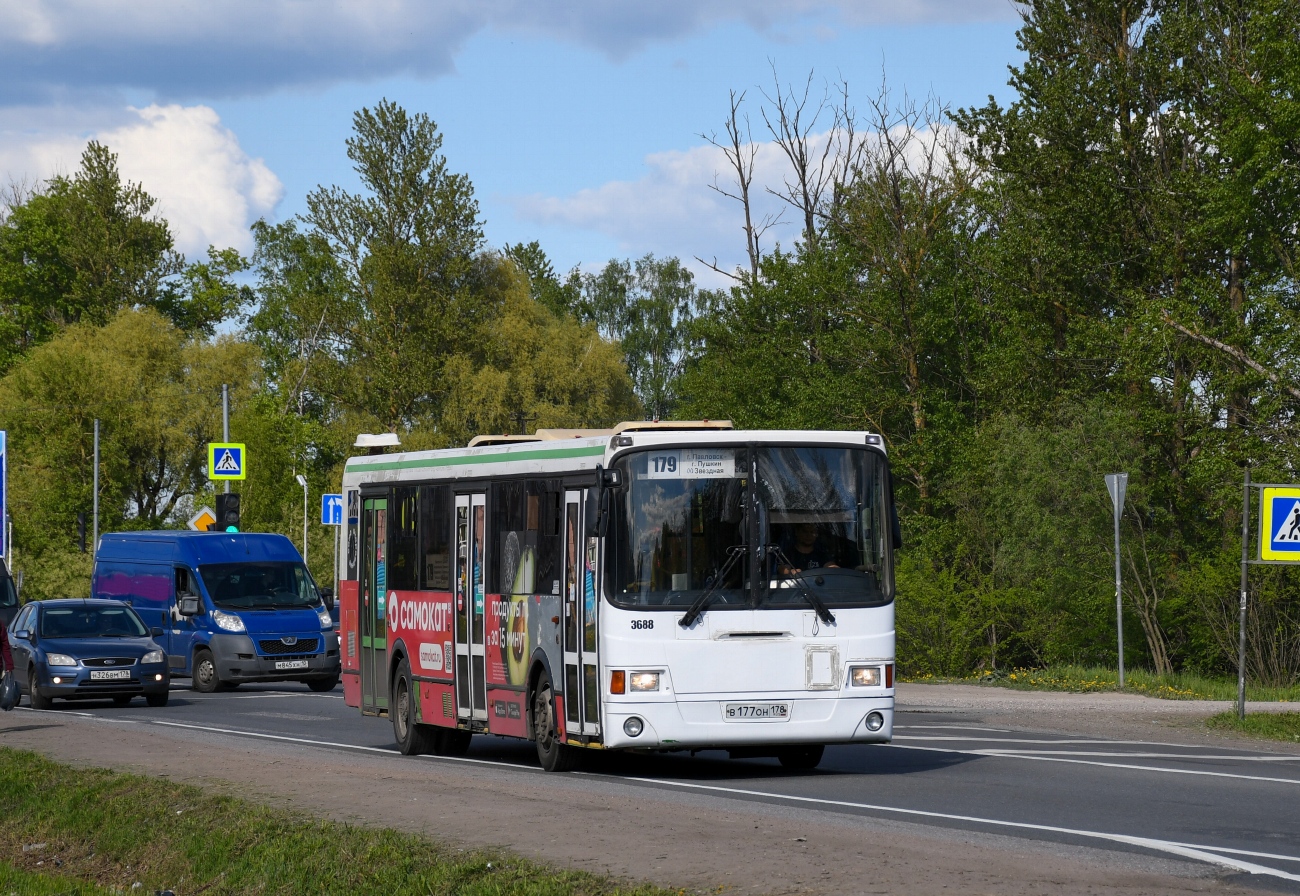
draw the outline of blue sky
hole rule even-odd
[[[1015,9],[1004,0],[827,0],[663,0],[655,6],[575,0],[567,4],[505,0],[486,2],[247,0],[214,5],[156,0],[44,3],[0,0],[0,61],[0,139],[0,179],[31,183],[74,166],[87,137],[100,138],[120,153],[123,172],[157,195],[184,251],[195,256],[210,242],[250,249],[246,228],[258,215],[279,221],[303,211],[305,194],[321,183],[357,186],[343,151],[354,110],[387,97],[438,122],[450,166],[473,180],[490,244],[539,239],[559,270],[642,254],[716,257],[726,266],[740,262],[743,244],[736,210],[708,188],[723,160],[698,135],[721,130],[730,90],[746,90],[755,140],[767,139],[758,112],[776,71],[782,82],[801,85],[812,70],[815,94],[844,78],[860,110],[886,80],[894,98],[936,96],[952,107],[1011,100],[1006,67],[1017,62]],[[794,231],[775,229],[771,236],[789,243]],[[706,283],[713,276],[692,261]]]

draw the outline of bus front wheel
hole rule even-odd
[[[576,767],[578,759],[577,750],[560,742],[554,708],[553,692],[548,673],[542,672],[536,684],[533,699],[533,714],[534,737],[540,764],[547,772],[559,772],[570,771]]]

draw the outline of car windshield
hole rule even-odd
[[[890,493],[887,468],[879,455],[864,449],[821,447],[735,447],[654,450],[632,454],[618,460],[624,484],[613,496],[608,569],[610,599],[619,606],[686,608],[703,599],[707,609],[815,607],[818,600],[826,605],[868,606],[886,603],[893,597]]]
[[[257,562],[253,563],[214,564],[200,566],[198,571],[214,604],[225,609],[281,609],[314,607],[322,601],[309,574],[301,563],[283,562]]]
[[[49,638],[141,637],[146,636],[148,631],[139,617],[130,607],[122,607],[85,605],[81,606],[46,607],[41,614],[40,635]]]

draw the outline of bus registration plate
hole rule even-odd
[[[724,707],[724,719],[729,722],[760,721],[769,721],[781,722],[789,720],[789,703],[727,703]]]
[[[278,670],[285,670],[304,669],[308,668],[309,664],[308,660],[303,659],[301,660],[295,660],[277,661],[274,666]]]

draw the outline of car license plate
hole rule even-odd
[[[309,661],[304,659],[294,660],[277,661],[274,667],[278,670],[288,670],[307,669],[309,666]]]
[[[131,678],[131,671],[127,669],[119,670],[94,670],[90,672],[90,676],[91,680],[123,680]]]
[[[724,719],[729,722],[762,721],[789,721],[789,703],[729,703],[724,705]]]

